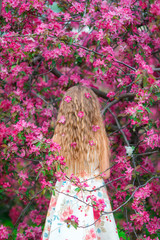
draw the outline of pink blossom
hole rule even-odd
[[[104,33],[102,29],[100,29],[96,36],[98,40],[102,40],[104,35]]]
[[[72,221],[76,223],[77,224],[78,224],[78,220],[79,221],[77,217],[74,215],[72,215],[66,219],[69,221]]]
[[[90,93],[85,93],[85,96],[87,99],[91,97]]]
[[[56,160],[58,160],[61,165],[65,165],[66,164],[65,159],[63,156],[59,156],[59,154],[56,158]]]
[[[109,98],[113,98],[115,94],[114,92],[110,91],[111,92],[107,93],[107,97]]]
[[[65,96],[64,101],[68,102],[68,103],[73,99],[69,96]]]
[[[25,173],[22,171],[21,170],[18,174],[18,176],[24,180],[29,177],[28,176],[28,175],[25,171]]]
[[[147,4],[145,2],[141,1],[139,1],[139,4],[142,9],[146,9],[147,8]]]
[[[92,130],[95,132],[99,129],[101,128],[97,125],[92,125]]]
[[[87,196],[86,200],[88,201],[90,198],[91,203],[95,209],[99,210],[100,212],[104,211],[104,210],[106,206],[104,199],[97,199],[97,197],[93,195],[88,195],[90,196]]]
[[[156,217],[155,217],[153,218],[152,218],[148,224],[146,226],[148,230],[151,234],[156,234],[156,233],[160,228],[160,219]]]
[[[4,184],[3,182],[3,188],[7,188],[11,187],[11,184],[9,182],[5,182]]]
[[[106,65],[104,61],[104,60],[97,59],[93,64],[94,67],[106,66]]]
[[[54,174],[58,181],[65,180],[66,173],[65,173],[61,171],[58,171]]]
[[[61,116],[59,122],[60,123],[64,124],[66,120],[65,117],[66,116]]]
[[[43,178],[41,181],[41,187],[44,188],[48,187],[52,187],[52,184],[48,181],[47,181]]]
[[[148,116],[143,116],[142,121],[143,124],[148,124],[149,120]]]
[[[70,76],[70,80],[71,80],[76,83],[80,82],[80,76],[78,74],[74,74]]]
[[[11,106],[11,101],[7,100],[2,100],[0,104],[0,108],[4,109],[3,110],[3,111],[7,111]]]
[[[84,112],[82,111],[81,110],[78,114],[78,115],[81,119],[84,115]]]
[[[95,146],[96,145],[93,140],[91,141],[89,141],[89,145],[91,146]]]
[[[8,227],[6,227],[2,225],[0,227],[0,239],[3,240],[8,239],[9,232],[7,228]]]
[[[134,196],[137,200],[142,199],[144,199],[150,196],[152,192],[151,188],[150,190],[150,186],[148,183],[146,186],[137,191],[134,195]]]
[[[72,142],[70,145],[74,148],[78,145],[77,144],[76,142]]]
[[[132,171],[133,173],[134,168],[130,167],[128,167],[125,173],[126,174],[126,178],[129,180],[131,180],[132,176]]]
[[[159,14],[160,16],[160,5],[158,0],[156,0],[152,5],[151,3],[151,7],[150,12],[153,14],[158,16]]]
[[[140,230],[142,228],[143,224],[149,222],[150,218],[149,220],[149,216],[148,212],[144,211],[140,211],[136,214],[132,214],[130,218],[131,218],[132,222],[133,220],[135,224],[135,228]]]
[[[9,212],[9,217],[11,218],[13,225],[15,223],[18,218],[20,214],[23,209],[22,206],[14,205],[16,206],[13,206]]]

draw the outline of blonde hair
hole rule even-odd
[[[100,107],[98,99],[94,92],[89,88],[78,85],[70,88],[65,94],[61,102],[58,114],[53,141],[57,142],[61,147],[60,154],[65,157],[66,163],[68,167],[67,174],[70,175],[71,173],[75,174],[80,173],[84,171],[89,173],[91,171],[90,167],[93,162],[98,161],[99,165],[101,171],[106,153],[104,157],[107,149],[107,157],[109,162],[110,153],[109,144],[102,118],[100,111]],[[69,95],[71,101],[66,101]],[[82,117],[78,116],[81,111]],[[97,127],[97,131],[93,129]],[[63,122],[61,120],[63,116]]]

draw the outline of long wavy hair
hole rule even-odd
[[[67,167],[68,165],[67,174],[70,175],[71,173],[76,174],[84,172],[84,171],[88,173],[92,171],[90,166],[95,166],[99,167],[101,172],[103,164],[104,158],[104,154],[107,148],[107,152],[108,162],[110,155],[109,142],[108,140],[100,111],[100,107],[98,99],[94,92],[89,88],[78,85],[70,88],[71,89],[67,90],[61,102],[58,114],[57,119],[53,141],[57,142],[61,147],[60,154],[65,157]]]

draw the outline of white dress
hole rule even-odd
[[[104,212],[110,212],[112,211],[109,200],[106,187],[105,186],[95,191],[90,192],[82,190],[78,192],[74,190],[78,187],[75,187],[69,180],[65,181],[57,182],[55,188],[59,191],[55,191],[55,196],[52,195],[46,219],[45,225],[41,239],[42,240],[119,240],[119,239],[115,222],[114,217],[112,213],[104,214],[100,218],[101,212],[88,204],[92,205],[91,204],[90,200],[87,200],[87,196],[91,196],[92,195],[98,199],[103,199],[105,204]],[[105,184],[102,178],[93,178],[93,173],[89,176],[84,176],[79,179],[84,182],[84,179],[89,179],[86,183],[90,186],[85,189],[93,190]],[[76,216],[79,220],[77,230],[72,225],[68,226],[65,220],[72,215]],[[98,170],[94,175],[98,173]]]

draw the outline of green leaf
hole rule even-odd
[[[111,42],[111,39],[108,37],[106,38],[107,40],[109,46]]]
[[[23,71],[20,72],[25,76],[26,76],[26,73]]]
[[[143,110],[137,110],[138,114],[139,113],[143,112]]]
[[[101,69],[104,74],[106,71],[106,70],[103,66]]]
[[[16,100],[16,98],[14,96],[12,99],[12,105]]]
[[[76,223],[72,224],[72,225],[76,230],[78,226],[77,223]]]
[[[58,163],[57,170],[58,172],[60,169],[60,165]]]
[[[16,67],[16,65],[12,65],[11,68],[12,69]]]
[[[96,69],[95,67],[93,71],[96,72],[99,68],[97,66]]]
[[[77,192],[81,191],[81,188],[78,187],[74,190]]]
[[[111,61],[108,66],[110,69],[112,65]]]
[[[43,87],[43,91],[47,92],[48,90],[49,89],[45,87],[44,89]]]
[[[13,137],[11,136],[9,136],[10,141],[12,142],[13,141]]]
[[[15,117],[15,122],[16,124],[19,120],[19,116],[18,113]]]
[[[25,194],[26,194],[27,197],[29,197],[29,190],[27,190]]]
[[[143,85],[145,88],[148,84],[147,78],[145,76],[143,79]]]
[[[156,97],[157,95],[158,100],[160,100],[160,92],[155,93]]]
[[[153,125],[151,121],[149,121],[149,131],[153,126]]]
[[[52,61],[52,65],[55,66],[56,66],[56,63],[54,59]]]
[[[141,74],[138,74],[136,78],[137,81],[141,76]]]
[[[93,63],[93,56],[91,54],[90,58],[90,62]]]
[[[0,193],[4,192],[4,189],[0,189]]]
[[[55,195],[55,190],[53,188],[52,193],[54,197]]]
[[[98,41],[97,42],[97,46],[101,45],[100,44],[100,40]]]
[[[149,107],[145,107],[145,109],[146,109],[148,113],[152,113],[153,114],[150,109]]]
[[[22,134],[24,133],[20,132],[16,135],[21,139],[22,138]]]
[[[73,38],[70,38],[69,43],[72,44],[74,40]]]
[[[9,12],[9,8],[7,7],[5,7],[5,11],[8,13]]]
[[[38,142],[34,145],[37,147],[41,145],[41,142]]]

